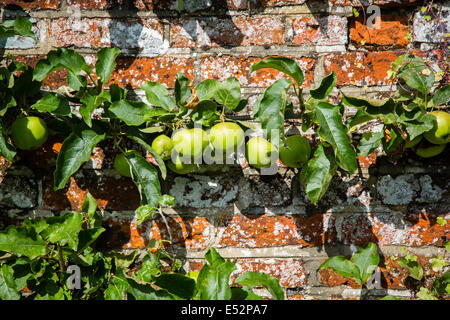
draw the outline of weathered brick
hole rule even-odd
[[[377,157],[375,153],[372,153],[367,156],[358,156],[358,162],[360,167],[363,168],[368,168],[373,165],[376,164]]]
[[[56,46],[61,47],[65,47],[74,46],[80,48],[98,48],[114,46],[123,49],[138,49],[142,55],[158,55],[165,52],[169,46],[164,40],[162,23],[155,19],[150,19],[140,20],[132,18],[130,19],[112,19],[90,18],[70,19],[72,18],[60,18],[51,21],[49,28],[49,36],[54,39]]]
[[[242,10],[247,8],[247,3],[243,0],[185,0],[183,10],[188,12],[205,11],[211,11],[222,10],[226,8],[230,10]],[[177,10],[177,5],[176,1],[166,0],[134,0],[132,4],[134,7],[140,10]]]
[[[238,17],[220,18],[214,17],[210,18],[194,19],[181,19],[171,24],[171,29],[170,34],[172,47],[206,47],[229,46],[245,46],[256,45],[260,46],[280,44],[284,44],[284,26],[280,18],[267,16],[253,17],[248,17],[236,16]]]
[[[273,69],[262,69],[250,74],[249,73],[251,66],[255,63],[261,60],[262,58],[225,55],[218,56],[214,55],[210,55],[203,57],[201,67],[201,76],[203,80],[211,78],[222,81],[230,77],[236,77],[240,82],[242,87],[267,87],[269,86],[278,79],[287,78],[287,76],[280,72]],[[305,74],[305,79],[303,87],[308,87],[311,83],[313,79],[313,69],[315,65],[315,59],[308,57],[302,57],[295,59]]]
[[[365,24],[363,19],[353,20],[350,23],[350,39],[354,45],[358,47],[377,46],[389,46],[394,48],[405,47],[409,42],[406,38],[409,31],[408,28],[408,19],[405,17],[396,17],[382,16],[378,29],[370,27]],[[360,43],[363,41],[364,44]]]
[[[148,241],[144,235],[146,231],[147,224],[142,225],[139,227],[134,223],[124,219],[116,219],[108,219],[103,223],[103,227],[106,229],[104,233],[101,234],[97,241],[101,247],[105,247],[109,249],[131,249],[144,248]]]
[[[406,219],[390,213],[385,214],[376,214],[369,217],[365,214],[356,214],[349,216],[342,217],[342,219],[337,218],[336,222],[337,226],[336,229],[339,230],[337,237],[342,244],[349,245],[362,245],[368,242],[374,242],[380,245],[401,245],[414,247],[427,246],[440,246],[449,234],[450,230],[450,225],[448,222],[445,226],[441,226],[435,222],[438,215],[430,213],[410,214]],[[445,219],[449,220],[448,215]]]
[[[267,247],[276,246],[295,245],[308,247],[324,245],[333,245],[335,237],[335,232],[328,215],[317,214],[309,217],[301,217],[256,215],[236,216],[222,220],[219,225],[219,233],[220,237],[219,246],[244,247]]]
[[[194,59],[182,57],[176,57],[162,56],[153,58],[145,57],[134,58],[132,57],[122,57],[117,59],[117,66],[111,77],[111,83],[116,83],[124,87],[131,88],[138,88],[148,81],[159,82],[173,89],[177,73],[181,72],[185,74],[188,78],[193,79],[194,69]]]
[[[321,16],[317,17],[302,17],[294,19],[292,23],[293,33],[292,42],[297,45],[303,45],[307,44],[331,46],[332,45],[345,45],[347,42],[347,19],[343,17],[333,16]]]
[[[44,180],[44,208],[48,209],[59,210],[69,209],[74,210],[80,210],[87,193],[90,192],[96,200],[100,209],[113,211],[134,210],[138,207],[140,202],[139,193],[134,183],[128,178],[121,178],[117,179],[112,177],[98,176],[93,172],[85,171],[84,177],[71,177],[67,186],[61,190],[53,191],[53,180]]]
[[[54,89],[55,89],[61,86],[67,85],[67,70],[63,69],[62,70],[58,70],[53,72],[42,82],[44,87],[48,87]],[[17,60],[27,64],[28,65],[34,68],[40,59],[44,59],[46,57],[44,56],[15,56],[14,58]]]
[[[107,0],[67,0],[67,4],[71,7],[85,10],[88,9],[97,9],[101,10],[106,9],[110,9],[114,8],[123,4],[125,2],[122,0],[113,0],[115,1]]]
[[[416,4],[420,2],[419,0],[329,0],[333,5],[340,6],[353,6],[358,7],[362,5],[365,6],[373,5],[386,6],[395,6],[408,5],[412,5]]]
[[[37,206],[38,196],[38,185],[36,179],[18,176],[7,175],[3,180],[0,185],[0,207],[7,208],[13,208],[28,209]]]
[[[237,277],[247,271],[254,272],[261,272],[272,276],[278,279],[280,285],[286,288],[296,288],[301,287],[307,284],[307,280],[304,267],[303,262],[297,259],[286,259],[272,258],[270,259],[233,259],[232,262],[236,264],[237,270],[234,271],[231,276],[231,281],[234,283]],[[204,264],[204,260],[189,260],[189,271],[200,271]]]
[[[161,216],[153,220],[153,224],[149,230],[149,239],[170,240],[169,229],[172,239],[172,244],[178,247],[189,249],[204,249],[208,247],[209,243],[209,238],[212,227],[208,219],[201,217],[180,217],[166,216],[166,220],[168,224],[169,230],[168,231],[167,226]],[[165,246],[170,245],[166,243]]]
[[[325,70],[327,74],[333,71],[336,73],[338,78],[337,85],[351,85],[362,86],[366,85],[370,86],[379,85],[385,85],[390,83],[386,72],[390,69],[390,64],[401,54],[389,51],[383,51],[381,52],[362,52],[332,53],[326,56],[325,55],[324,64]]]
[[[450,33],[450,5],[447,4],[447,9],[439,12],[434,13],[436,16],[436,18],[432,17],[431,19],[425,19],[425,16],[432,16],[427,12],[416,12],[413,19],[413,41],[417,42],[434,43],[440,43],[446,41],[445,35]]]
[[[60,8],[61,0],[36,0],[32,1],[26,0],[3,0],[0,6],[1,7],[16,6],[26,10],[39,10],[52,9],[56,9]]]
[[[281,6],[288,5],[298,5],[303,4],[308,0],[251,0],[251,1],[254,6],[269,7]]]

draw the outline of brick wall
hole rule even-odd
[[[381,7],[381,28],[374,31],[365,25],[359,1],[255,0],[185,0],[185,11],[179,15],[173,0],[139,0],[41,0],[31,1],[3,0],[2,18],[19,14],[29,16],[34,24],[37,40],[11,38],[1,44],[3,53],[10,53],[31,64],[56,47],[73,47],[93,62],[98,48],[116,46],[123,51],[111,81],[135,90],[138,96],[142,94],[137,88],[146,81],[158,81],[172,89],[176,72],[183,72],[196,83],[208,78],[220,80],[233,76],[239,79],[251,106],[238,114],[244,118],[250,114],[252,101],[282,74],[262,70],[249,75],[251,64],[271,54],[294,57],[305,73],[305,94],[320,83],[321,78],[333,70],[337,73],[339,90],[354,95],[381,97],[392,88],[385,74],[397,56],[409,50],[428,57],[438,66],[447,53],[442,52],[442,30],[432,21],[426,21],[419,10],[424,1],[404,0],[361,0],[364,5],[375,4]],[[449,148],[442,156],[425,161],[412,154],[407,154],[395,164],[378,154],[361,159],[359,173],[345,180],[335,177],[328,192],[317,206],[313,206],[301,191],[293,172],[282,167],[275,176],[260,176],[254,169],[229,166],[204,166],[188,176],[169,175],[162,188],[176,198],[176,208],[166,210],[175,251],[184,259],[186,270],[199,270],[206,247],[215,246],[223,256],[236,260],[239,272],[250,270],[266,272],[278,278],[290,299],[353,299],[359,296],[356,284],[326,270],[318,271],[320,263],[330,255],[350,255],[357,247],[370,241],[378,244],[382,254],[382,287],[378,294],[410,295],[404,284],[405,272],[390,256],[403,255],[403,245],[426,261],[436,254],[444,255],[443,242],[449,239],[450,223],[442,226],[435,221],[439,215],[450,221],[449,168]],[[21,221],[25,216],[49,216],[68,209],[79,209],[88,190],[95,197],[104,213],[108,233],[101,239],[105,246],[122,249],[141,248],[153,237],[168,239],[170,234],[162,220],[149,221],[137,228],[133,221],[134,211],[139,204],[139,195],[131,180],[119,177],[112,168],[113,153],[108,145],[95,148],[91,160],[74,176],[63,191],[53,192],[52,171],[62,139],[52,136],[42,149],[35,152],[20,152],[14,166],[0,160],[0,227]],[[58,71],[44,84],[52,90],[65,83],[65,75]],[[449,33],[450,2],[441,3],[441,17]],[[353,16],[352,5],[360,9],[360,17]]]

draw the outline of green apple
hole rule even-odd
[[[246,156],[248,161],[250,165],[256,168],[264,168],[272,166],[272,156],[271,158],[272,153],[277,152],[277,148],[265,139],[260,137],[254,137],[249,140],[246,145]]]
[[[421,147],[416,150],[416,154],[423,158],[430,158],[438,155],[443,152],[446,146],[446,144],[440,144],[436,145],[432,145],[427,147]]]
[[[209,142],[208,136],[206,132],[199,128],[194,128],[190,129],[182,129],[176,132],[172,137],[173,148],[178,152],[178,154],[184,157],[199,158],[202,154],[204,149],[208,146]]]
[[[182,162],[179,156],[176,156],[174,163],[173,160],[168,160],[166,164],[169,169],[174,172],[178,174],[186,174],[191,172],[196,168],[196,164],[187,164]]]
[[[294,135],[296,136],[291,136],[285,139],[285,146],[279,148],[279,153],[280,161],[284,164],[289,167],[296,168],[300,168],[304,162],[305,162],[309,159],[311,152],[311,148],[309,143],[307,139],[299,135]]]
[[[410,140],[407,141],[404,146],[407,150],[408,149],[415,147],[422,139],[422,136],[421,135],[414,138],[414,139],[410,141]]]
[[[436,123],[433,129],[425,133],[424,132],[424,137],[430,142],[434,144],[444,144],[450,142],[450,113],[443,111],[434,111],[429,113],[436,116]]]
[[[163,160],[167,160],[170,159],[173,146],[172,140],[167,136],[163,134],[161,134],[153,140],[151,147],[161,156]]]
[[[20,149],[27,150],[33,150],[39,148],[47,140],[48,136],[48,132],[47,127],[44,121],[38,117],[30,116],[17,119],[13,122],[11,129],[11,137],[16,147]]]
[[[213,126],[210,131],[209,134],[210,141],[214,149],[214,150],[224,152],[236,151],[237,149],[241,147],[244,142],[244,132],[239,125],[231,122],[223,122]]]

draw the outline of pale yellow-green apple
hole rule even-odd
[[[196,165],[191,163],[183,163],[180,157],[176,156],[177,157],[172,157],[172,159],[167,161],[166,163],[168,168],[172,171],[178,174],[186,174],[192,172],[196,167]]]
[[[154,139],[152,143],[152,148],[160,155],[163,160],[167,160],[170,159],[173,146],[172,140],[167,135],[161,134]]]
[[[436,123],[432,130],[428,131],[429,132],[424,133],[424,137],[430,142],[434,144],[444,144],[450,142],[450,113],[443,111],[434,111],[429,113],[432,114],[436,117]]]
[[[191,129],[183,129],[176,131],[172,137],[173,148],[177,153],[183,157],[197,158],[201,156],[204,149],[208,146],[209,142],[208,136],[206,132],[200,128],[193,128]]]
[[[307,139],[299,135],[294,135],[296,136],[291,136],[285,139],[284,146],[279,148],[279,155],[280,161],[284,164],[289,167],[295,168],[299,168],[309,159],[311,152],[311,148],[309,143]]]
[[[261,137],[254,137],[249,140],[246,145],[246,157],[249,164],[257,169],[270,167],[273,163],[272,161],[277,159],[278,154],[276,158],[271,154],[278,152],[275,146],[265,139]]]
[[[235,123],[231,122],[223,122],[213,126],[210,130],[209,137],[211,144],[216,152],[226,153],[236,151],[241,147],[244,142],[244,132],[240,126]]]
[[[12,140],[17,148],[24,150],[33,150],[39,148],[47,140],[48,136],[48,132],[47,127],[45,123],[41,118],[32,116],[28,116],[17,119],[13,122],[11,129],[11,136]]]
[[[446,144],[438,144],[436,145],[432,145],[424,147],[417,148],[415,152],[418,155],[421,157],[426,158],[430,158],[438,155],[443,152],[446,147]]]

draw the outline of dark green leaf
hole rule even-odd
[[[231,274],[236,268],[234,264],[228,261],[227,261],[220,264],[213,266],[209,264],[205,264],[201,270],[198,276],[197,283],[197,288],[200,294],[200,300],[229,300],[231,297],[231,290],[228,282]]]
[[[289,76],[293,78],[299,87],[301,86],[304,80],[304,76],[302,70],[294,60],[288,58],[282,57],[268,57],[252,65],[250,72],[251,73],[260,69],[267,68],[272,68],[282,72]]]
[[[320,126],[319,131],[320,137],[330,143],[333,147],[338,165],[343,169],[351,173],[355,172],[357,169],[356,153],[352,145],[346,129],[342,121],[342,117],[339,111],[339,107],[321,101],[316,107],[316,111],[315,116]]]
[[[98,143],[106,138],[106,133],[101,129],[95,126],[91,129],[82,123],[74,128],[73,132],[65,139],[57,158],[56,167],[54,174],[54,187],[56,191],[64,187],[71,175],[72,175],[80,168],[82,164],[89,160],[93,149],[96,145]]]
[[[218,87],[220,86],[220,82],[217,81],[213,79],[206,79],[198,84],[195,88],[195,91],[199,100],[199,101],[208,100],[214,96]]]
[[[169,95],[168,90],[163,85],[158,82],[151,82],[149,81],[140,88],[145,91],[147,99],[150,104],[154,106],[161,107],[168,111],[172,110],[177,107],[173,99]]]
[[[247,271],[239,276],[236,280],[236,283],[252,288],[261,285],[268,290],[271,294],[273,299],[280,300],[284,300],[284,290],[280,285],[277,279],[269,275],[263,273],[251,272]]]
[[[122,52],[117,48],[102,48],[97,54],[98,59],[95,66],[97,76],[101,79],[102,83],[104,84],[108,82],[113,71],[116,65],[116,59],[118,55]]]
[[[320,86],[316,89],[310,90],[310,94],[313,98],[318,100],[322,100],[326,99],[333,89],[333,88],[337,82],[337,77],[335,73],[333,72],[324,78],[322,80]]]
[[[0,300],[19,300],[21,296],[19,290],[17,290],[15,281],[14,280],[14,272],[12,267],[6,264],[2,264],[0,268]]]
[[[397,261],[399,265],[407,268],[408,270],[409,276],[417,280],[422,280],[424,275],[424,271],[422,266],[417,260],[417,256],[416,256],[409,254],[407,256],[399,258]]]
[[[358,148],[358,156],[366,156],[371,153],[381,145],[384,135],[382,131],[378,132],[364,132],[360,141],[357,148]]]
[[[180,274],[172,273],[164,273],[155,278],[155,285],[161,288],[166,290],[170,293],[183,299],[190,299],[195,295],[196,284],[195,280],[189,277]]]
[[[292,84],[291,80],[282,79],[274,82],[255,103],[256,107],[255,108],[256,113],[254,115],[261,123],[263,129],[264,129],[269,140],[277,146],[279,145],[279,140],[284,134],[284,117],[285,109],[289,101],[289,98],[287,92]]]
[[[51,217],[46,220],[48,227],[41,232],[42,237],[47,241],[52,243],[56,243],[62,246],[67,245],[73,250],[77,250],[78,242],[78,235],[80,231],[83,220],[83,215],[79,213],[75,212],[70,212],[63,215],[64,216]]]
[[[162,114],[166,113],[166,111],[162,109],[158,108],[152,108],[143,102],[135,101],[124,100],[120,100],[115,102],[109,107],[108,111],[114,116],[119,119],[123,121],[130,126],[138,126],[142,124],[153,117],[156,117]]]
[[[105,102],[111,102],[111,97],[108,91],[104,91],[98,95],[93,92],[86,92],[80,100],[82,104],[80,107],[79,111],[82,116],[84,121],[88,126],[92,126],[92,119],[91,121],[92,114],[94,110],[101,106]]]
[[[444,105],[448,103],[450,98],[450,85],[445,85],[437,90],[434,94],[432,100],[432,106],[437,106]]]
[[[219,84],[216,89],[214,95],[214,99],[219,103],[223,105],[231,110],[237,108],[241,100],[241,89],[239,81],[235,77],[230,77],[224,81]]]
[[[49,93],[46,93],[41,99],[31,106],[31,108],[35,109],[41,112],[47,112],[58,115],[71,115],[71,110],[69,104],[67,100],[57,95]]]
[[[154,166],[149,163],[141,156],[134,152],[130,152],[125,154],[125,158],[130,166],[132,174],[132,178],[134,182],[138,188],[141,196],[141,205],[148,205],[154,207],[158,205],[161,198],[161,189],[158,176],[157,171]]]
[[[332,154],[327,153],[321,143],[315,150],[312,158],[303,166],[300,177],[300,183],[305,185],[305,192],[312,203],[316,204],[320,200],[327,190],[333,176],[336,171],[337,166]]]
[[[199,102],[197,106],[195,111],[191,113],[191,118],[193,122],[199,123],[203,125],[204,126],[209,126],[217,120],[219,119],[219,115],[217,113],[217,105],[214,101],[208,100],[204,100]]]
[[[177,105],[181,107],[185,106],[189,101],[190,97],[191,99],[192,92],[190,88],[191,81],[181,73],[177,73],[176,75],[175,88],[175,97]]]
[[[47,253],[47,249],[46,244],[40,235],[36,234],[36,232],[27,228],[10,226],[4,231],[0,232],[0,251],[10,252],[19,255],[23,255],[33,259],[39,256],[43,256]]]
[[[361,285],[360,275],[360,271],[356,265],[350,261],[341,256],[336,256],[327,259],[320,267],[320,269],[326,269],[330,268],[331,269],[338,274],[344,277],[354,279],[357,283]]]
[[[9,137],[7,136],[3,127],[2,121],[0,119],[0,153],[5,159],[12,162],[16,154],[16,151],[14,147],[9,141]]]

